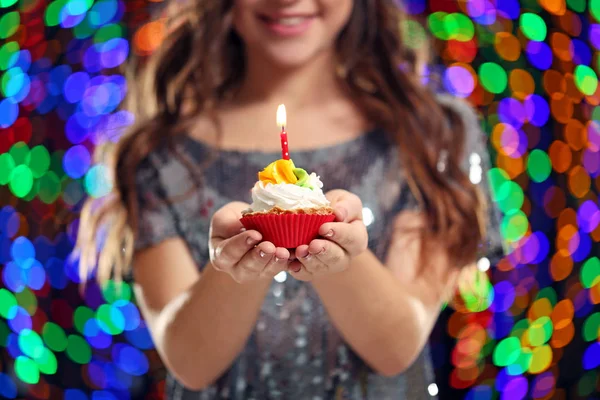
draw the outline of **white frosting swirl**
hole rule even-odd
[[[280,207],[281,209],[290,210],[304,208],[311,208],[326,207],[330,205],[322,190],[323,185],[318,176],[313,172],[308,179],[308,185],[313,187],[313,189],[292,184],[284,183],[279,184],[265,183],[258,180],[252,190],[252,201],[251,210],[257,212],[268,211],[274,207]]]

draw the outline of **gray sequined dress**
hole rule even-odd
[[[300,282],[282,272],[273,281],[249,340],[229,370],[210,387],[200,392],[188,391],[169,374],[166,398],[174,400],[198,399],[267,400],[297,400],[366,399],[371,400],[432,399],[427,389],[434,380],[427,346],[408,371],[395,377],[383,377],[369,369],[342,339],[331,323],[325,310],[311,284]],[[257,172],[279,157],[279,153],[219,151],[205,170],[203,188],[170,206],[161,200],[184,194],[192,185],[192,179],[186,167],[164,148],[151,154],[141,165],[136,176],[140,198],[140,227],[136,249],[148,247],[170,237],[178,236],[184,239],[200,269],[208,262],[208,231],[211,215],[227,202],[242,200],[250,203],[250,190],[257,178]],[[351,141],[311,152],[293,152],[294,163],[321,176],[326,190],[341,188],[357,194],[363,201],[363,212],[369,235],[369,248],[381,259],[385,258],[390,236],[390,221],[399,211],[418,207],[415,199],[398,172],[401,164],[396,148],[381,131],[375,130]],[[486,171],[489,165],[484,136],[481,132],[475,115],[467,106],[453,99],[440,100],[452,103],[463,115],[468,129],[467,150],[464,165],[476,179],[481,175],[484,192],[489,193]],[[494,264],[503,254],[498,226],[499,217],[496,207],[490,209],[488,245],[484,255]],[[179,150],[191,161],[202,164],[213,149],[186,136],[176,143]],[[398,340],[402,340],[402,333],[398,331]]]

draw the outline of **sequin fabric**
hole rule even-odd
[[[274,280],[264,302],[254,330],[244,349],[227,372],[208,388],[199,392],[187,390],[170,375],[167,380],[167,398],[174,400],[208,400],[217,399],[248,400],[299,400],[360,399],[371,400],[432,399],[427,388],[434,380],[427,346],[406,373],[393,377],[383,377],[368,368],[344,342],[330,321],[317,295],[309,284],[298,281],[282,272]],[[138,249],[150,246],[170,237],[179,236],[185,240],[200,269],[208,262],[208,231],[210,218],[215,211],[230,201],[239,200],[250,202],[250,190],[257,178],[257,172],[279,157],[278,153],[219,151],[205,170],[203,187],[171,205],[161,200],[186,193],[192,186],[192,178],[185,165],[164,148],[151,154],[140,166],[137,176],[141,204]],[[369,235],[369,248],[381,259],[385,259],[390,237],[390,222],[399,211],[417,208],[417,203],[400,173],[401,163],[396,148],[381,131],[375,130],[352,141],[310,152],[292,152],[295,164],[320,175],[327,190],[342,188],[357,194],[363,201],[363,212]],[[482,185],[485,193],[490,194],[485,170],[489,167],[484,135],[480,131],[477,119],[469,107],[453,99],[440,97],[441,101],[451,104],[463,114],[468,130],[467,150],[464,165],[474,182]],[[498,226],[499,216],[496,208],[490,207],[487,244],[481,253],[495,263],[503,253]],[[207,159],[211,148],[184,136],[176,145],[179,152],[193,162],[200,163]],[[441,154],[438,168],[444,168],[444,158]],[[398,332],[398,340],[402,340],[402,332]]]

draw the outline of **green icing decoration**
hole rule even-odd
[[[300,168],[294,168],[293,171],[294,175],[296,176],[298,180],[295,184],[302,187],[306,187],[312,190],[314,190],[314,189],[308,182],[309,175],[304,169]]]

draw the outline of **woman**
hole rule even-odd
[[[91,201],[83,212],[79,246],[84,274],[96,262],[96,236],[102,226],[108,230],[96,273],[101,281],[126,274],[130,259],[138,302],[168,372],[168,399],[408,399],[431,398],[426,389],[433,380],[425,343],[441,308],[461,272],[473,270],[474,263],[485,254],[494,263],[501,254],[493,210],[489,210],[487,237],[484,219],[487,159],[473,112],[458,100],[436,96],[420,84],[414,54],[405,47],[400,31],[401,13],[391,0],[189,0],[172,16],[170,33],[133,84],[140,83],[130,96],[138,121],[110,152],[115,181],[113,194],[97,209]],[[259,170],[279,157],[279,143],[273,114],[278,104],[286,103],[291,156],[295,163],[321,174],[338,218],[321,229],[322,238],[290,251],[264,241],[257,231],[243,231],[239,219]]]

